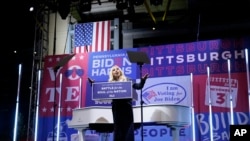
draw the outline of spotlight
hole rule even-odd
[[[144,2],[144,0],[134,0],[134,5],[138,6],[143,4]]]
[[[135,12],[134,5],[133,1],[134,2],[133,0],[128,0],[128,7],[127,8],[128,14],[133,15]]]
[[[135,12],[134,6],[130,6],[127,8],[128,14],[132,15],[136,13]]]
[[[29,10],[30,12],[34,11],[34,7],[30,7]]]
[[[117,0],[116,7],[118,10],[122,10],[127,8],[128,6],[128,4],[126,0]]]
[[[163,1],[164,0],[150,0],[150,4],[152,5],[159,6],[157,5],[162,5]]]
[[[80,0],[80,6],[81,12],[84,12],[91,11],[91,0]]]
[[[58,11],[62,19],[66,19],[68,15],[70,12],[70,5],[71,1],[69,0],[58,0]]]
[[[70,11],[70,0],[58,0],[58,11],[61,17],[61,18],[65,20],[67,17]]]

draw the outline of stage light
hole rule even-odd
[[[127,2],[128,6],[127,8],[128,14],[133,15],[135,14],[134,3],[134,1],[132,0],[128,0],[128,4]]]
[[[150,0],[150,4],[152,5],[159,6],[157,5],[162,5],[163,1],[164,0]]]
[[[71,0],[58,0],[58,9],[59,15],[60,15],[62,19],[66,19],[68,15],[70,12],[70,6]]]
[[[91,11],[91,6],[92,8],[91,1],[92,0],[80,0],[80,6],[79,4],[81,12],[84,12]]]
[[[34,7],[30,7],[29,10],[30,12],[34,11]]]
[[[127,8],[128,14],[132,15],[136,13],[135,12],[134,6],[130,6]]]
[[[128,6],[127,0],[117,0],[116,4],[116,8],[119,10],[123,10],[127,8]]]
[[[138,6],[143,4],[144,2],[144,0],[134,0],[134,5]]]

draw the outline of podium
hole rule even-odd
[[[132,88],[132,81],[126,81],[124,82],[103,82],[93,83],[92,88],[92,100],[105,100],[110,99],[108,100],[115,99],[130,99],[136,100],[138,99],[136,91]]]

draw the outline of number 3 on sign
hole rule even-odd
[[[234,79],[231,79],[231,83],[228,82],[230,81],[226,78],[222,78],[212,77],[210,80],[210,90],[208,83],[206,86],[206,90],[205,105],[209,105],[209,98],[211,98],[211,105],[214,106],[221,107],[230,108],[230,102],[232,99],[233,105],[233,107],[235,107],[237,103],[236,104],[237,99],[238,87],[238,80]],[[232,85],[229,85],[230,84]]]

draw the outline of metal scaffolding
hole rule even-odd
[[[27,130],[27,141],[33,140],[34,138],[35,125],[36,115],[35,117],[36,109],[37,105],[36,102],[38,98],[37,95],[37,91],[39,87],[38,84],[38,72],[43,70],[43,61],[45,56],[48,55],[48,49],[49,37],[48,33],[49,27],[49,22],[50,8],[44,3],[38,3],[34,14],[35,22],[34,38],[33,57],[32,68],[31,79],[31,83],[29,101],[29,108]]]

